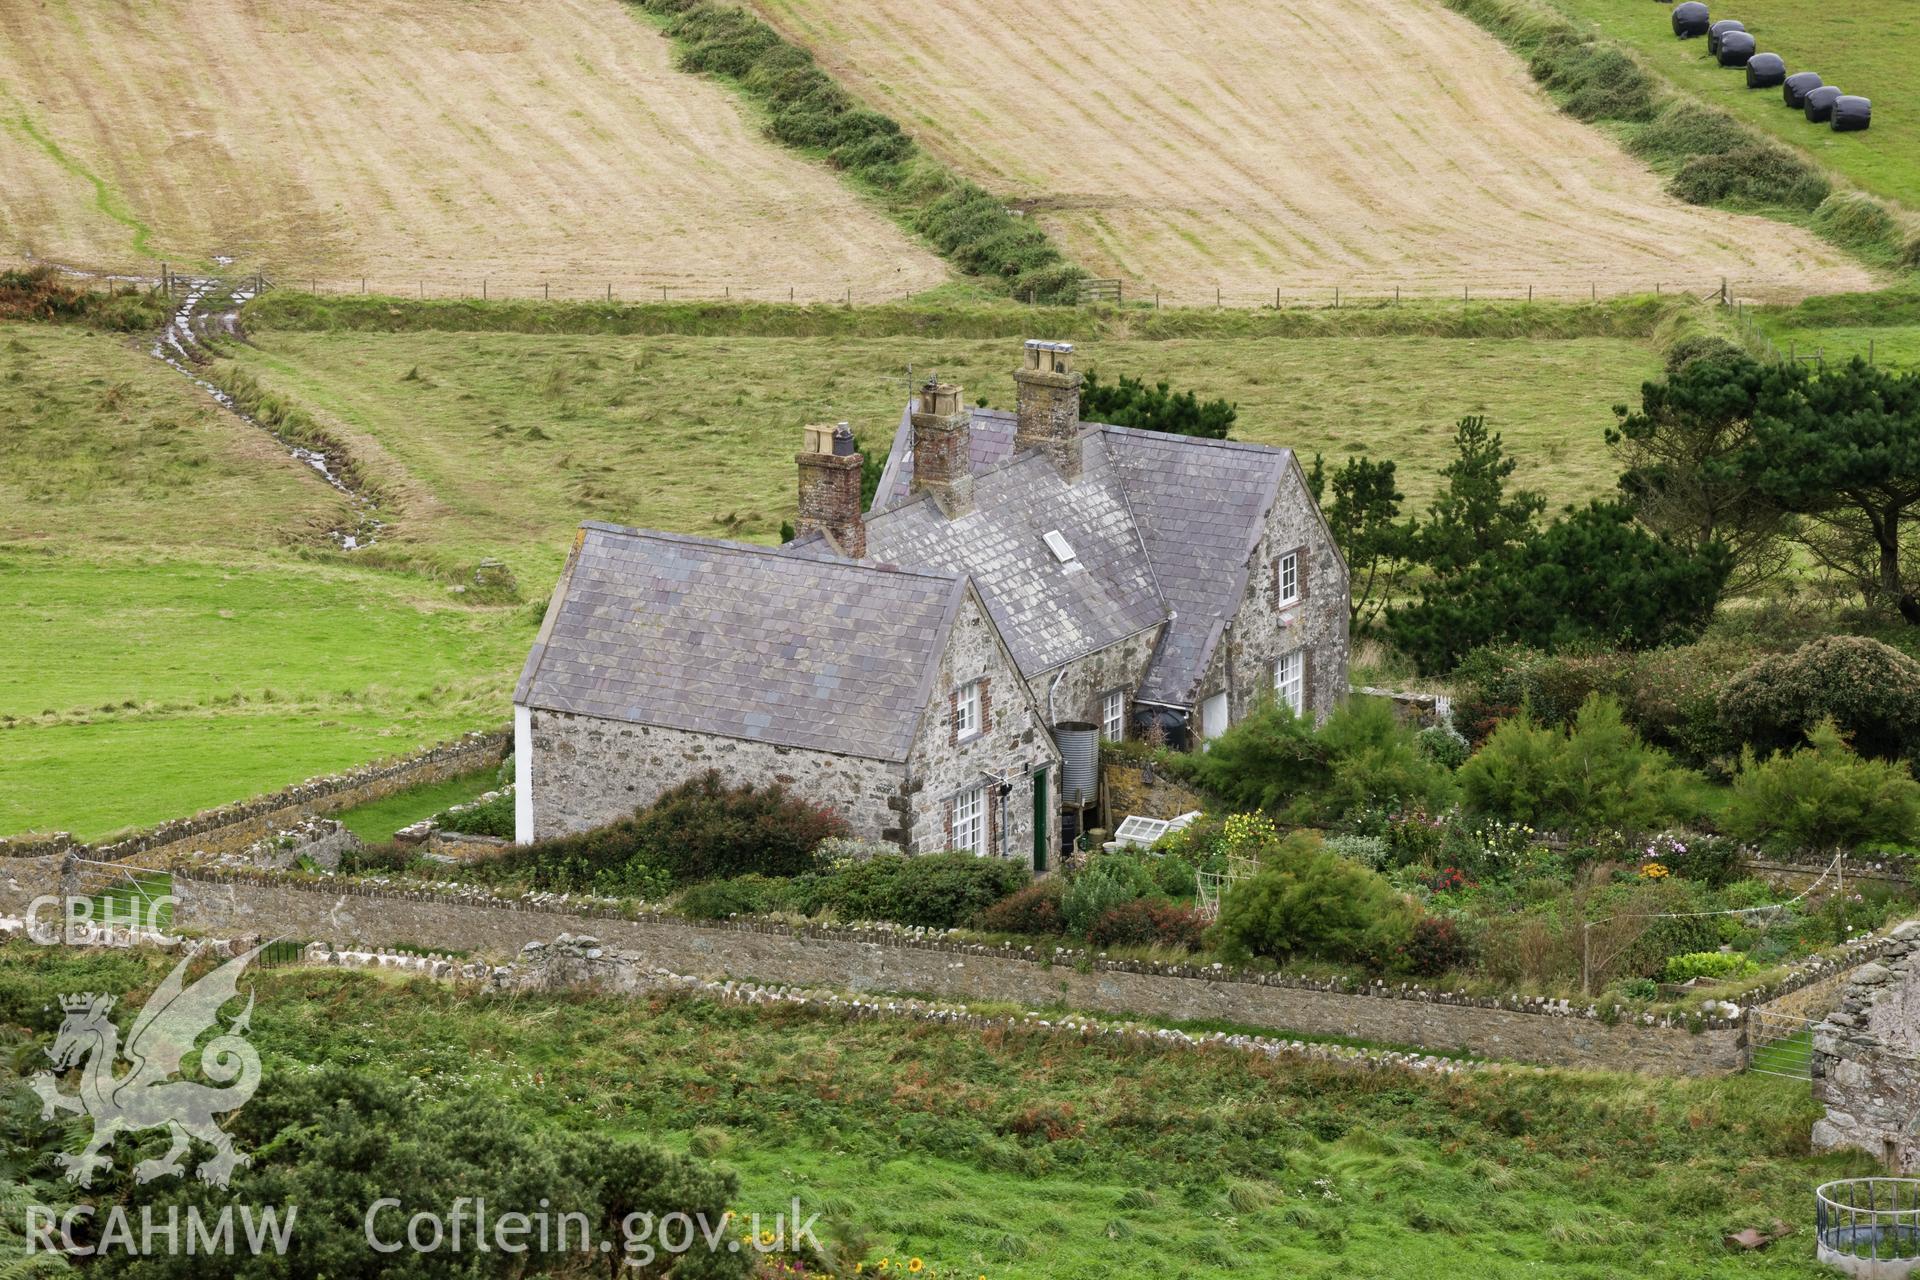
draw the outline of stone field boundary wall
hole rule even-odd
[[[425,783],[436,782],[499,764],[512,748],[511,727],[496,730],[471,733],[410,754],[303,781],[276,792],[163,823],[145,831],[95,844],[78,843],[64,832],[0,840],[0,877],[17,864],[40,858],[73,854],[88,860],[106,862],[136,859],[161,867],[175,856],[191,852],[238,853],[272,830],[296,823],[299,819],[341,811]]]
[[[593,935],[642,966],[698,977],[1066,1008],[1164,1021],[1213,1020],[1311,1035],[1328,1035],[1552,1066],[1688,1075],[1726,1074],[1744,1065],[1740,1016],[1692,1019],[1638,1015],[1612,1020],[1570,1002],[1539,997],[1482,998],[1433,991],[1410,985],[1319,983],[1256,972],[1087,958],[1056,964],[1020,951],[889,929],[805,927],[759,921],[695,924],[670,916],[641,916],[550,901],[504,900],[336,881],[309,881],[255,872],[193,869],[174,874],[176,927],[221,935],[257,934],[342,947],[412,947],[506,957],[563,933]]]

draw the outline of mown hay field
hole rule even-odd
[[[1291,297],[1417,292],[1573,296],[1662,287],[1700,292],[1728,277],[1745,296],[1781,297],[1868,285],[1865,271],[1796,226],[1680,204],[1606,135],[1557,111],[1514,56],[1472,23],[1429,0],[965,0],[932,6],[908,0],[754,0],[756,8],[957,169],[1031,211],[1087,269],[1185,303],[1212,303],[1217,286],[1238,306]]]
[[[1920,9],[1902,0],[1865,0],[1840,6],[1813,0],[1743,0],[1737,5],[1713,4],[1714,18],[1738,18],[1754,33],[1760,50],[1781,54],[1791,72],[1812,70],[1847,93],[1870,97],[1875,107],[1871,130],[1838,134],[1785,107],[1780,90],[1747,90],[1743,71],[1718,67],[1703,39],[1677,40],[1672,34],[1668,10],[1627,0],[1552,0],[1560,8],[1636,49],[1652,66],[1702,99],[1799,147],[1869,191],[1920,210],[1920,76],[1915,75],[1915,57],[1920,48]]]
[[[85,837],[177,816],[506,719],[511,686],[577,522],[590,516],[704,535],[772,541],[792,512],[800,425],[849,418],[872,449],[885,448],[907,392],[907,366],[963,381],[970,397],[1009,406],[1018,339],[675,337],[442,333],[315,333],[258,329],[233,361],[340,438],[386,497],[388,526],[371,552],[338,553],[325,536],[341,519],[340,497],[255,429],[204,407],[179,376],[122,341],[68,328],[0,327],[0,419],[19,424],[0,444],[0,653],[0,833],[67,828]],[[1603,492],[1613,479],[1602,435],[1609,405],[1659,368],[1651,347],[1624,339],[1369,338],[1089,341],[1082,359],[1105,375],[1134,374],[1239,402],[1239,435],[1339,457],[1360,449],[1399,459],[1413,499],[1430,494],[1458,415],[1485,412],[1523,459],[1522,478],[1566,502]],[[504,560],[518,581],[518,597],[482,603],[457,590],[486,557]]]
[[[275,0],[160,0],[135,6],[101,0],[0,5],[0,260],[30,255],[89,268],[154,273],[162,260],[190,268],[233,257],[231,269],[352,289],[363,275],[386,292],[499,293],[597,295],[609,286],[628,298],[666,287],[802,298],[893,298],[946,281],[946,267],[829,171],[768,141],[725,89],[671,68],[669,42],[620,0]]]

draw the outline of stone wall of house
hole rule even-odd
[[[1228,694],[1230,720],[1237,721],[1273,690],[1276,663],[1286,652],[1306,651],[1306,706],[1322,716],[1348,693],[1348,580],[1344,563],[1320,519],[1295,458],[1283,482],[1254,555],[1243,602],[1225,632],[1199,690],[1202,698],[1224,688]],[[1282,555],[1303,548],[1303,600],[1285,610],[1278,606],[1277,566]]]
[[[1851,1147],[1872,1153],[1896,1173],[1920,1172],[1920,920],[1896,928],[1880,960],[1854,969],[1838,1008],[1813,1030],[1814,1098],[1826,1106],[1826,1114],[1813,1126],[1813,1146],[1817,1152]]]
[[[1079,722],[1099,725],[1102,721],[1102,697],[1109,690],[1120,689],[1128,696],[1123,718],[1131,712],[1131,696],[1143,679],[1162,629],[1155,627],[1038,676],[1028,685],[1048,724]],[[1060,677],[1057,690],[1053,689],[1056,676]]]
[[[876,929],[808,928],[761,922],[696,925],[668,916],[631,917],[544,900],[500,900],[388,889],[348,882],[311,883],[263,873],[176,873],[177,927],[225,936],[252,934],[329,942],[334,947],[404,945],[510,958],[530,942],[551,940],[561,933],[590,934],[633,955],[636,963],[686,975],[829,987],[857,992],[911,992],[946,998],[1113,1013],[1162,1021],[1215,1018],[1243,1025],[1472,1053],[1519,1062],[1682,1075],[1729,1073],[1743,1064],[1738,1020],[1604,1019],[1589,1011],[1539,997],[1474,998],[1407,986],[1343,986],[1248,972],[1070,957],[1059,965],[1025,952]]]
[[[906,765],[831,753],[534,708],[531,714],[531,790],[536,840],[586,830],[632,814],[677,785],[713,769],[732,785],[783,783],[796,795],[840,813],[859,836],[903,843]]]
[[[470,734],[403,756],[304,781],[272,793],[167,822],[134,834],[92,844],[77,843],[64,832],[0,841],[0,862],[70,852],[92,861],[138,860],[145,865],[162,866],[176,856],[191,852],[239,853],[272,832],[296,826],[305,818],[341,811],[425,783],[440,781],[498,765],[511,748],[511,730],[505,729]]]
[[[991,778],[1004,779],[1011,787],[1003,798],[996,783],[987,783],[991,852],[1032,864],[1034,849],[1032,773],[1045,766],[1050,771],[1049,794],[1058,797],[1059,756],[1011,658],[971,588],[959,608],[937,675],[930,709],[922,719],[909,759],[910,852],[939,851],[952,847],[951,806],[956,795]],[[962,742],[954,738],[954,696],[960,687],[975,680],[984,680],[985,731]],[[1048,823],[1048,866],[1057,866],[1058,826]]]
[[[35,856],[11,857],[0,858],[0,915],[23,916],[35,898],[61,893],[63,863],[67,862],[67,853],[51,853]]]

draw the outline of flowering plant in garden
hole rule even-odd
[[[1642,878],[1656,880],[1667,877],[1670,873],[1669,868],[1658,862],[1648,862],[1640,867],[1639,873]]]
[[[1447,867],[1428,876],[1424,880],[1426,887],[1434,892],[1453,892],[1474,887],[1474,882],[1470,880],[1464,871],[1454,867]]]

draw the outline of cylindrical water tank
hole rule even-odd
[[[1852,95],[1841,95],[1835,99],[1831,112],[1831,129],[1837,132],[1867,130],[1871,125],[1871,104],[1868,98]]]
[[[1785,105],[1794,109],[1804,109],[1806,96],[1812,90],[1822,86],[1822,79],[1816,72],[1804,71],[1786,77],[1783,83],[1783,97]]]
[[[1811,122],[1826,122],[1830,120],[1835,101],[1842,96],[1841,91],[1837,86],[1824,85],[1808,91],[1805,95],[1803,110],[1807,120]]]
[[[1686,2],[1676,5],[1672,12],[1672,24],[1675,35],[1680,38],[1691,38],[1707,34],[1710,24],[1710,13],[1707,5],[1696,0],[1686,0]]]
[[[1717,55],[1719,64],[1724,67],[1743,67],[1756,50],[1757,45],[1754,37],[1745,31],[1724,33],[1720,39]]]
[[[1091,804],[1097,797],[1097,772],[1099,737],[1099,727],[1093,724],[1070,722],[1054,726],[1052,734],[1063,759],[1061,800],[1068,805]]]
[[[1757,53],[1750,57],[1746,65],[1746,84],[1749,89],[1776,87],[1784,83],[1786,72],[1784,61],[1779,55],[1771,53]]]
[[[1717,55],[1721,37],[1728,31],[1745,31],[1744,22],[1732,19],[1724,19],[1712,23],[1708,32],[1708,50],[1710,55]]]

